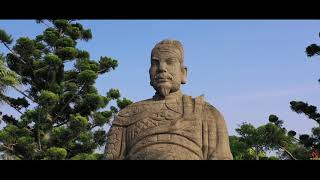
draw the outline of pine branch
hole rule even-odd
[[[110,68],[105,68],[103,69],[98,71],[98,74],[104,73],[105,71],[109,69]]]
[[[92,125],[89,129],[91,130],[95,128],[95,127],[99,127],[97,126],[99,125],[96,124]]]
[[[1,144],[0,147],[1,149],[5,149],[11,152],[13,151],[13,148],[11,148],[7,146],[6,146],[3,144]]]
[[[43,20],[44,21],[41,21],[39,22],[45,25],[49,28],[53,28],[49,25]]]
[[[16,156],[21,159],[24,159],[24,157],[18,154],[14,153],[13,146],[17,144],[13,144],[11,148],[7,146],[6,146],[3,144],[1,144],[0,147],[1,148],[5,149],[11,153],[15,155],[13,156]]]
[[[69,104],[70,102],[76,98],[83,89],[86,84],[83,84],[81,88],[80,89],[77,94],[74,94],[74,96],[70,98],[68,102],[66,102],[62,109],[56,114],[55,113],[56,117],[52,120],[52,122],[56,122],[55,121],[58,117],[62,117],[60,115]],[[62,124],[60,125],[58,125],[58,127],[62,125],[64,125]],[[67,123],[66,121],[65,123]]]
[[[287,149],[280,145],[279,144],[280,149],[282,149],[285,153],[286,154],[293,160],[297,160]]]
[[[22,59],[20,58],[22,57],[20,57],[8,46],[5,42],[1,41],[1,43],[3,43],[6,48],[19,60],[25,64],[27,63]]]
[[[302,144],[304,143],[299,139],[295,137],[292,137],[292,138]]]
[[[0,93],[0,99],[2,100],[8,105],[13,108],[18,112],[21,114],[23,114],[20,110],[11,104],[10,101],[8,101],[7,97]]]
[[[59,127],[68,123],[70,121],[65,121],[61,123],[54,126],[52,127],[56,128]],[[59,115],[59,117],[60,117],[60,116]]]
[[[10,86],[13,88],[18,92],[22,94],[22,95],[30,100],[35,103],[39,103],[37,102],[31,97],[26,94],[25,93],[14,86]]]

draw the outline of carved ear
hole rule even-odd
[[[187,67],[183,67],[182,69],[181,67],[181,73],[182,77],[181,80],[181,84],[186,84],[187,80]]]

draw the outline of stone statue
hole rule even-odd
[[[120,159],[131,160],[208,160],[212,159],[221,160],[232,160],[233,158],[230,151],[228,134],[224,119],[220,112],[216,108],[205,102],[203,96],[193,98],[190,96],[182,94],[180,90],[181,84],[186,84],[187,74],[187,69],[184,65],[184,55],[183,48],[180,42],[175,40],[163,40],[154,47],[151,53],[151,65],[149,70],[150,78],[150,83],[156,91],[155,95],[152,98],[132,104],[120,111],[113,121],[112,126],[108,134],[105,152],[105,159],[111,159],[116,160]]]

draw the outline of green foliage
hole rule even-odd
[[[112,99],[118,99],[120,96],[120,91],[116,89],[110,89],[107,94],[107,98],[108,97]]]
[[[315,127],[311,129],[313,130],[312,131],[313,135],[319,138],[320,136],[320,127]]]
[[[118,65],[118,61],[109,57],[102,56],[99,60],[91,60],[89,52],[76,48],[78,42],[82,40],[87,41],[92,39],[92,32],[81,24],[73,20],[58,19],[54,20],[37,20],[36,23],[44,23],[49,27],[44,29],[42,33],[37,35],[34,39],[27,37],[21,37],[10,47],[13,39],[4,30],[0,30],[0,42],[10,49],[9,53],[0,56],[0,100],[4,101],[21,113],[21,118],[16,118],[11,115],[0,112],[1,123],[5,127],[0,130],[0,151],[17,159],[46,159],[50,160],[71,159],[102,159],[102,154],[94,153],[105,145],[106,137],[105,125],[110,122],[118,111],[133,102],[125,98],[120,99],[120,91],[116,89],[110,89],[105,96],[99,94],[95,84],[98,75],[115,70]],[[4,95],[4,90],[9,86],[17,86],[20,82],[24,85],[24,91],[19,91],[23,97],[12,98]],[[64,69],[65,63],[72,63],[73,68]],[[112,106],[107,109],[109,103],[114,100],[118,107]]]
[[[56,43],[56,42],[59,38],[59,33],[56,29],[52,28],[47,28],[43,33],[42,37],[39,38],[43,39],[43,41],[47,43],[47,45],[54,47]]]
[[[90,58],[90,54],[86,51],[80,50],[78,50],[78,54],[77,58],[80,59],[89,59]]]
[[[76,68],[80,71],[91,70],[95,72],[98,72],[99,70],[99,64],[97,62],[88,60],[89,59],[85,59],[77,61]]]
[[[308,152],[309,156],[309,157],[313,154],[319,154],[314,158],[319,158],[320,146],[320,129],[317,125],[317,127],[312,128],[310,136],[309,134],[305,134],[299,135],[299,142],[305,149],[302,151],[302,147],[300,147],[300,152],[305,152],[303,153]],[[291,110],[299,114],[304,114],[310,119],[315,121],[319,126],[320,124],[320,113],[317,112],[317,107],[301,101],[291,101],[290,104]],[[308,57],[311,57],[320,55],[320,49],[319,45],[315,44],[310,44],[306,49],[306,53]],[[306,157],[306,155],[303,155],[303,157]],[[295,132],[293,136],[295,136]]]
[[[230,145],[230,149],[233,156],[234,160],[241,160],[245,159],[248,155],[247,156],[248,150],[249,148],[247,144],[241,141],[239,137],[235,136],[231,136],[229,137]]]
[[[20,97],[16,98],[7,97],[7,99],[6,97],[8,103],[13,107],[18,110],[21,110],[22,108],[26,108],[30,105],[26,98],[25,97],[21,98]]]
[[[100,73],[104,73],[109,72],[111,68],[114,69],[118,66],[118,64],[117,60],[111,59],[113,58],[105,57],[100,57],[100,62],[99,60],[100,68]]]
[[[269,157],[267,156],[265,151],[257,151],[256,148],[251,146],[247,144],[243,141],[243,138],[235,136],[230,136],[229,138],[230,144],[230,148],[234,158],[234,160],[274,160],[278,160],[278,158],[274,156]]]
[[[314,120],[318,123],[320,124],[320,115],[317,111],[317,107],[301,101],[291,101],[290,104],[292,106],[290,106],[293,111],[300,114],[303,113],[309,117],[309,118]]]
[[[48,54],[48,55],[44,57],[45,62],[49,65],[54,65],[52,66],[59,65],[63,62],[62,61],[57,55],[53,54]]]
[[[84,153],[80,153],[82,154],[79,154],[71,158],[71,160],[102,160],[103,156],[100,154],[94,153],[90,154]]]
[[[60,58],[65,61],[66,60],[71,60],[77,57],[78,53],[78,52],[75,48],[71,47],[62,47],[58,49],[57,49],[55,53]]]
[[[112,116],[112,112],[110,111],[106,111],[104,112],[97,112],[93,114],[93,120],[95,125],[98,126],[102,126],[107,123],[112,119],[110,119]]]
[[[84,70],[86,71],[81,71],[83,72],[79,73],[78,77],[78,81],[83,84],[93,84],[97,78],[98,77],[97,73],[91,70]]]
[[[114,106],[111,106],[110,108],[111,112],[116,113],[118,113],[119,110]]]
[[[105,143],[105,140],[107,137],[106,131],[102,130],[97,130],[94,134],[94,140],[97,144],[101,146],[102,145]]]
[[[48,156],[44,159],[55,160],[62,160],[66,158],[67,154],[67,153],[66,149],[57,147],[52,147],[48,149],[46,153],[46,156]]]
[[[251,148],[256,151],[255,155],[256,159],[260,159],[257,153],[269,150],[277,150],[280,155],[279,158],[282,159],[298,159],[302,160],[319,159],[320,157],[320,130],[319,126],[312,128],[312,134],[301,134],[298,139],[294,137],[298,134],[295,131],[291,130],[287,132],[286,128],[283,127],[283,121],[279,119],[276,115],[271,114],[269,117],[269,123],[256,128],[249,124],[242,124],[236,131],[239,133],[240,137],[230,137],[231,148],[234,153],[235,159],[250,159],[246,150]],[[304,114],[310,119],[316,121],[320,126],[320,113],[317,112],[317,107],[301,101],[291,101],[290,106],[291,110],[299,114]],[[312,44],[307,47],[305,51],[308,57],[311,57],[320,55],[320,46],[316,44]]]
[[[29,58],[35,53],[37,53],[37,51],[35,52],[36,47],[35,46],[35,42],[32,40],[26,37],[21,37],[23,38],[19,38],[16,42],[16,44],[13,48],[13,50],[19,54],[25,61],[30,59]]]
[[[1,29],[0,30],[0,41],[7,44],[11,44],[13,40],[11,36],[12,35],[8,35],[5,30]]]
[[[294,139],[291,131],[291,135],[288,134],[285,128],[282,128],[282,121],[275,115],[269,115],[269,123],[260,126],[256,128],[252,125],[247,123],[243,123],[236,131],[241,137],[231,136],[230,141],[231,150],[235,158],[240,160],[245,159],[253,159],[260,160],[258,159],[272,160],[278,157],[266,157],[267,152],[272,151],[276,151],[281,154],[281,158],[286,159],[291,159],[295,158],[289,150],[288,150],[290,146],[292,151],[296,147]]]
[[[272,114],[272,115],[269,116],[269,122],[270,122],[274,123],[278,121],[279,119],[277,116]]]
[[[306,53],[308,57],[311,57],[315,55],[320,55],[320,47],[319,46],[315,44],[313,44],[309,45],[306,49]]]
[[[46,90],[42,90],[41,93],[39,100],[39,104],[43,106],[49,105],[53,105],[58,102],[59,98],[60,97],[56,94],[52,92]]]
[[[63,147],[64,145],[65,147],[68,142],[69,139],[70,141],[71,135],[71,129],[62,126],[60,127],[53,128],[50,134],[50,144]]]
[[[70,28],[70,23],[69,25],[68,20],[63,19],[59,19],[57,20],[53,20],[52,22],[55,27],[59,30],[66,30],[69,26]]]
[[[0,95],[4,93],[8,86],[17,86],[21,81],[21,80],[15,72],[8,69],[5,63],[5,60],[2,54],[0,54]],[[0,101],[3,100],[1,96],[0,97]]]
[[[296,132],[292,130],[288,132],[288,135],[294,137],[296,134]]]
[[[88,120],[87,118],[82,116],[79,114],[75,115],[70,115],[70,128],[73,130],[77,131],[81,131],[86,129],[88,125]]]
[[[123,100],[118,99],[117,102],[117,106],[121,109],[123,109],[129,105],[133,103],[131,100],[124,98],[123,99]]]

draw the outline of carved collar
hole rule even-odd
[[[170,93],[168,96],[164,97],[160,96],[157,92],[153,97],[153,100],[157,101],[161,101],[163,100],[168,101],[169,99],[169,101],[173,100],[180,99],[182,98],[182,94],[180,90],[177,91],[173,93]]]

